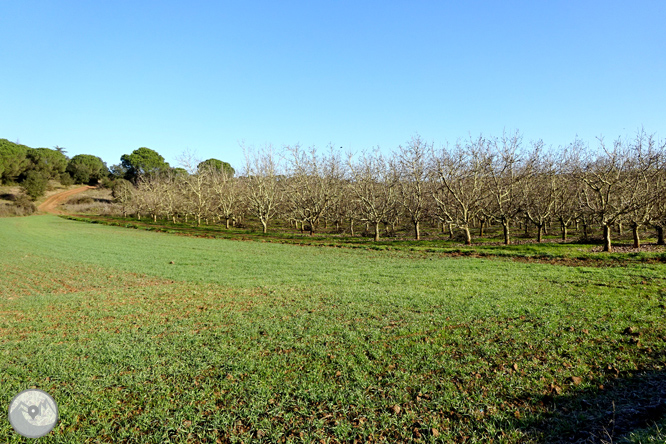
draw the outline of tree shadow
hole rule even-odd
[[[12,201],[16,200],[16,195],[11,193],[4,193],[0,194],[0,200],[5,200]]]
[[[539,443],[548,444],[570,443],[601,444],[614,443],[632,432],[648,427],[666,416],[666,371],[661,370],[632,374],[623,374],[619,373],[598,387],[561,395],[541,395],[532,397],[532,401],[540,398],[539,403],[543,403],[547,411],[546,418],[523,426]]]

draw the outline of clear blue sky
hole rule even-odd
[[[269,143],[276,147],[298,143],[323,148],[330,143],[355,151],[379,146],[389,152],[417,133],[438,145],[471,135],[500,135],[503,129],[521,131],[526,141],[540,138],[556,147],[571,142],[576,134],[593,144],[598,134],[610,139],[633,135],[640,126],[662,138],[666,135],[666,11],[665,1],[401,1],[231,1],[55,1],[1,0],[0,5],[0,137],[35,147],[64,146],[70,156],[82,153],[98,155],[110,165],[119,162],[120,156],[144,145],[157,151],[171,163],[188,147],[201,158],[217,157],[239,168],[243,157],[238,143],[259,147]]]

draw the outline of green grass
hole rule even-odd
[[[161,220],[154,222],[149,218],[144,218],[140,221],[133,218],[124,218],[117,216],[102,216],[89,214],[62,216],[72,220],[152,231],[158,231],[191,236],[238,240],[257,240],[290,244],[354,248],[414,252],[429,254],[519,258],[544,261],[565,261],[576,263],[585,262],[589,264],[612,265],[621,265],[638,262],[666,262],[666,251],[663,246],[649,251],[601,253],[601,241],[580,242],[575,235],[569,237],[567,242],[561,242],[559,236],[544,236],[544,242],[537,243],[531,238],[513,236],[513,245],[503,245],[501,234],[494,226],[493,237],[474,237],[472,246],[465,245],[458,240],[450,240],[447,235],[434,232],[428,233],[422,240],[416,241],[410,238],[411,233],[402,231],[398,232],[394,238],[383,238],[378,242],[374,242],[372,237],[352,236],[345,234],[335,234],[330,231],[318,233],[312,236],[298,232],[281,221],[275,221],[270,232],[262,234],[253,220],[246,221],[250,227],[243,229],[227,229],[218,224],[196,226],[181,222],[175,224]],[[633,240],[627,240],[626,233],[623,239],[613,239],[613,246],[631,247]],[[646,233],[641,233],[643,244],[653,243],[657,240],[646,237]]]
[[[5,407],[16,393],[33,385],[52,394],[60,406],[60,423],[44,442],[363,442],[551,442],[609,430],[612,404],[624,419],[616,422],[613,440],[647,428],[653,418],[628,413],[664,397],[666,337],[666,265],[633,263],[625,267],[567,267],[497,259],[443,257],[405,249],[384,251],[196,238],[76,222],[51,216],[0,219],[0,398]],[[0,442],[22,442],[7,421],[0,423]]]

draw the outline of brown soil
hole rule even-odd
[[[71,196],[78,194],[87,190],[96,188],[92,186],[84,186],[82,187],[76,188],[53,195],[46,199],[37,209],[41,212],[45,212],[55,214],[62,214],[62,212],[56,207],[68,200]]]

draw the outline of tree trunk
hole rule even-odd
[[[542,242],[542,234],[544,230],[544,224],[538,224],[537,227],[537,242],[540,243]]]
[[[141,218],[141,215],[138,211],[137,213],[137,218],[140,222]]]
[[[464,229],[465,239],[465,244],[467,245],[471,245],[471,237],[470,230],[468,225],[465,225]]]
[[[379,232],[379,222],[375,222],[374,225],[374,240],[375,242],[379,241],[380,237]]]
[[[505,245],[509,245],[511,244],[510,237],[509,222],[507,221],[503,221],[502,223],[503,227],[504,241]]]
[[[530,222],[528,217],[526,214],[525,219],[524,234],[526,238],[529,234],[529,224]]]
[[[608,224],[604,224],[603,226],[604,240],[604,244],[603,251],[606,252],[612,252],[611,237],[611,228]]]
[[[483,237],[484,235],[485,219],[481,219],[480,221],[479,236],[479,237]]]
[[[153,214],[153,220],[156,224],[157,220],[157,215],[155,214]]]
[[[563,222],[561,222],[561,228],[562,240],[565,241],[567,240],[567,224],[566,224]]]
[[[453,239],[454,238],[453,225],[454,224],[450,223],[448,224],[449,238],[449,239]]]
[[[310,236],[314,235],[315,229],[314,223],[312,222],[310,222],[310,228],[309,226],[310,230],[309,229]]]
[[[265,234],[267,233],[267,222],[265,220],[261,219],[262,227],[264,235]]]
[[[662,226],[658,226],[656,227],[657,233],[657,245],[665,245],[664,236],[664,230]]]
[[[226,220],[226,229],[229,229],[230,227],[230,218],[227,217]]]
[[[197,226],[200,226],[201,224],[201,218],[198,214],[197,216]]]
[[[639,249],[640,249],[640,239],[638,231],[640,225],[636,223],[632,223],[632,232],[634,244],[634,248]]]
[[[354,222],[353,218],[350,218],[350,232],[351,236],[354,236]]]
[[[336,230],[336,232],[339,232],[340,230],[340,222],[338,218],[335,222]]]
[[[618,230],[618,236],[622,236],[623,235],[623,231],[622,222],[618,222],[617,226]]]
[[[420,232],[419,221],[415,221],[414,223],[415,233],[415,238],[416,240],[420,240]]]
[[[446,229],[445,228],[445,224],[442,220],[441,225],[441,233],[445,233]]]

